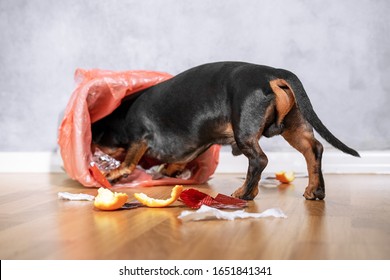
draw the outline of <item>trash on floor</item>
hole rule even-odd
[[[139,202],[146,206],[151,207],[165,207],[170,205],[176,201],[179,197],[183,190],[183,185],[177,185],[172,189],[171,193],[171,197],[167,199],[158,199],[152,198],[143,193],[135,193],[134,196]]]
[[[58,198],[61,199],[65,200],[78,201],[92,201],[96,198],[94,196],[86,194],[81,193],[77,194],[66,192],[59,192],[58,194]]]
[[[287,218],[287,217],[280,208],[274,208],[268,209],[260,213],[248,213],[243,210],[239,210],[231,212],[227,211],[220,210],[206,205],[202,205],[198,210],[194,211],[184,211],[177,217],[184,222],[192,221],[207,220],[221,219],[228,220],[233,220],[237,218],[243,219],[246,218],[264,218],[268,217],[283,218]]]
[[[240,209],[246,207],[248,202],[244,200],[221,194],[219,194],[214,198],[207,194],[191,188],[183,191],[180,196],[180,200],[186,205],[191,208],[196,209],[200,208],[202,205],[206,205],[215,208]]]

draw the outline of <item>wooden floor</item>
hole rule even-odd
[[[245,211],[252,212],[260,212],[268,208],[279,207],[288,215],[287,219],[266,218],[229,221],[203,221],[182,223],[177,217],[186,208],[178,205],[168,208],[155,209],[147,208],[109,212],[95,210],[90,202],[79,202],[59,200],[56,196],[58,192],[86,193],[96,195],[96,189],[84,188],[77,183],[68,179],[66,174],[57,174],[0,174],[0,259],[390,259],[390,175],[326,175],[327,196],[325,201],[307,201],[302,197],[307,179],[303,178],[296,179],[293,185],[286,187],[262,184],[259,195]],[[219,193],[229,194],[243,182],[243,175],[217,175],[205,186],[195,186],[203,191],[214,195]],[[154,197],[168,197],[171,187],[153,187],[141,189],[120,189],[131,195],[135,192],[142,191]]]

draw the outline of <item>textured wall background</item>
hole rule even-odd
[[[386,0],[369,1],[357,0],[296,0],[292,1],[272,0],[258,0],[234,1],[230,0],[198,1],[189,0],[141,1],[112,0],[108,1],[78,0],[0,0],[0,151],[48,151],[56,148],[56,136],[59,117],[74,89],[73,74],[76,68],[102,68],[115,70],[140,69],[165,71],[174,74],[201,63],[223,60],[237,60],[270,65],[291,70],[301,78],[318,114],[326,125],[341,139],[349,145],[360,150],[390,149],[390,2]],[[287,149],[280,137],[274,142],[264,140],[265,150]]]

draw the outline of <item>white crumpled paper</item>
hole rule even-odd
[[[234,212],[228,211],[224,211],[204,205],[202,205],[198,210],[194,211],[184,211],[180,214],[178,218],[185,222],[190,221],[209,220],[218,219],[233,220],[237,218],[263,218],[268,217],[283,218],[287,218],[287,217],[280,208],[274,208],[268,209],[260,213],[248,213],[243,210],[233,211]]]
[[[59,192],[58,194],[58,198],[61,199],[75,201],[92,201],[96,198],[94,196],[86,194],[81,193],[77,194],[70,193],[66,192]]]

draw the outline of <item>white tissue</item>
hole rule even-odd
[[[232,212],[224,211],[204,205],[202,205],[198,210],[194,211],[183,211],[178,218],[184,222],[191,221],[219,219],[232,220],[239,218],[243,219],[244,218],[263,218],[268,217],[283,218],[287,218],[287,217],[280,208],[274,208],[268,209],[260,213],[249,213],[242,210],[234,211]]]
[[[58,198],[61,199],[75,201],[93,201],[95,197],[91,195],[81,193],[77,194],[74,194],[66,192],[59,192],[58,194]]]

